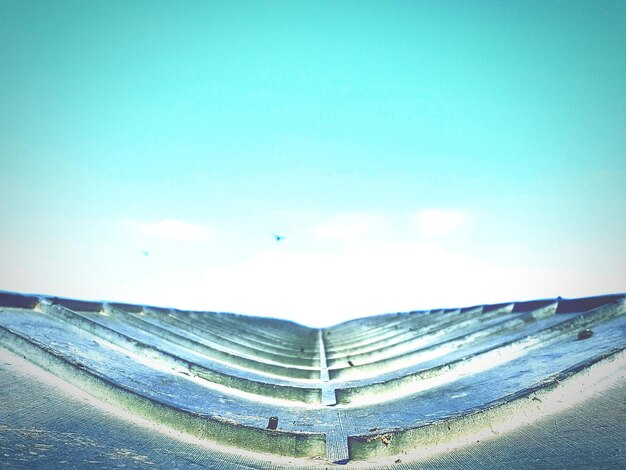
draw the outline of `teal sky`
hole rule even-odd
[[[1,0],[0,15],[0,289],[284,317],[318,327],[353,317],[400,310],[459,306],[547,296],[577,296],[626,291],[626,3],[621,1],[341,2],[261,2],[55,1]],[[271,234],[285,235],[278,244]]]

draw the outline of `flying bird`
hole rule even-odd
[[[278,242],[279,242],[285,238],[285,237],[274,233],[273,235],[277,243]]]

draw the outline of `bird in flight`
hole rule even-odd
[[[279,242],[285,238],[284,236],[276,234],[275,232],[273,235],[277,243],[278,242]]]

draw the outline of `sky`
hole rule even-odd
[[[0,290],[286,318],[319,328],[357,317],[390,312],[446,308],[560,296],[575,297],[626,291],[626,2],[620,1],[200,1],[68,1],[0,0]]]

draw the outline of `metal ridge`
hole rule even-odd
[[[417,447],[456,438],[505,420],[506,412],[528,412],[523,404],[545,396],[563,384],[598,371],[626,367],[626,294],[618,294],[570,299],[545,299],[458,308],[406,312],[363,318],[322,329],[310,328],[290,322],[217,312],[187,311],[115,302],[97,302],[0,291],[0,355],[3,348],[24,356],[33,363],[95,395],[112,402],[130,412],[207,440],[215,440],[231,448],[299,457],[327,458],[330,462],[362,460],[405,452]]]

